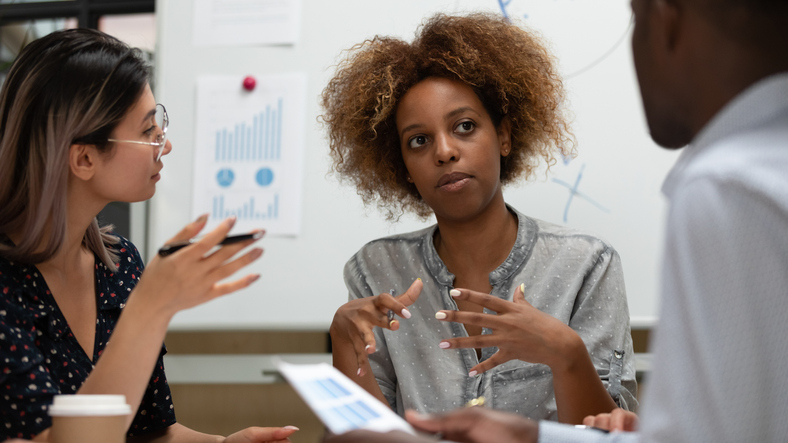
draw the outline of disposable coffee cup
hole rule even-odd
[[[52,418],[52,427],[50,433],[50,442],[55,443],[124,443],[126,432],[126,418],[132,412],[123,395],[57,395],[49,409],[49,414]]]

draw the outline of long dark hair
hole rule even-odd
[[[0,241],[0,254],[9,259],[26,263],[40,263],[54,256],[64,241],[66,230],[66,193],[68,174],[68,154],[70,146],[75,143],[93,144],[101,151],[113,149],[106,139],[140,97],[150,79],[150,69],[137,50],[104,33],[86,28],[54,32],[31,43],[22,51],[10,70],[0,96],[0,236],[5,237],[11,232],[21,232],[19,244]],[[118,241],[94,220],[83,236],[83,243],[100,258],[105,265],[114,271],[116,257],[108,247]]]

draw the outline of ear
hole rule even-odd
[[[96,164],[98,153],[94,145],[84,144],[72,144],[69,149],[69,168],[72,174],[83,181],[88,181],[94,176],[96,169]]]
[[[511,151],[511,122],[508,116],[504,116],[496,129],[497,134],[500,148],[500,153],[502,157],[508,156]]]
[[[657,38],[663,49],[670,53],[675,51],[682,42],[682,39],[689,30],[683,29],[682,25],[686,16],[686,9],[682,7],[681,2],[674,0],[653,0],[653,4],[651,13],[652,21],[651,26],[655,28]]]

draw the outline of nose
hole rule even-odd
[[[172,145],[170,140],[166,140],[165,145],[161,154],[162,157],[168,154],[169,154],[172,149]]]
[[[441,135],[436,137],[435,142],[435,146],[434,157],[436,165],[441,165],[450,162],[459,160],[459,151],[455,145],[454,141],[449,135]]]

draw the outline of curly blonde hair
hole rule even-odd
[[[497,127],[505,115],[511,122],[511,154],[501,158],[501,181],[504,185],[519,177],[532,178],[542,158],[550,166],[555,163],[555,154],[574,155],[574,145],[563,110],[564,92],[562,82],[556,71],[553,58],[536,36],[501,17],[490,14],[477,13],[465,16],[434,15],[421,26],[414,41],[410,43],[394,38],[377,36],[349,49],[321,96],[324,113],[321,117],[328,131],[333,170],[342,180],[352,182],[366,205],[375,202],[392,220],[408,210],[426,218],[431,212],[413,184],[407,181],[407,172],[401,153],[395,118],[398,102],[412,86],[429,77],[442,77],[462,81],[473,88]]]

